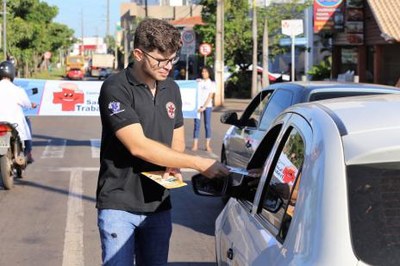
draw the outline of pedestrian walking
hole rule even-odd
[[[99,98],[99,102],[102,126],[102,135],[100,165],[97,192],[98,224],[101,240],[103,265],[133,265],[134,261],[138,265],[167,265],[169,242],[172,230],[171,215],[171,204],[169,191],[140,173],[152,171],[164,171],[164,178],[170,175],[183,179],[179,168],[192,168],[211,178],[229,175],[229,171],[225,166],[213,159],[185,154],[185,145],[181,95],[177,84],[168,76],[173,66],[179,60],[177,53],[182,44],[179,31],[167,22],[159,19],[146,19],[138,24],[134,37],[133,63],[119,73],[109,77],[102,85]]]
[[[215,82],[214,81],[211,68],[207,66],[203,66],[201,70],[201,79],[198,79],[198,107],[199,105],[198,112],[200,113],[200,117],[194,119],[193,141],[192,150],[194,151],[198,150],[198,144],[200,132],[201,122],[202,117],[204,121],[205,135],[206,141],[205,150],[212,153],[211,142],[211,118],[213,103],[213,97],[216,90]]]

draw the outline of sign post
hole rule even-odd
[[[291,54],[292,52],[291,67],[291,81],[295,81],[295,36],[303,33],[303,20],[282,20],[281,22],[282,30],[282,34],[291,36],[292,46],[291,50],[292,48]]]
[[[192,30],[184,30],[182,33],[182,37],[183,45],[181,49],[181,54],[185,54],[186,56],[186,75],[185,79],[188,80],[188,75],[189,55],[194,54],[195,52],[196,40],[195,36],[195,32]]]

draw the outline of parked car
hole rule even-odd
[[[281,113],[273,123],[249,162],[249,168],[259,169],[261,174],[257,178],[247,174],[232,174],[226,179],[210,179],[197,174],[191,178],[196,194],[213,196],[231,195],[230,199],[216,220],[216,253],[218,265],[399,265],[400,207],[399,195],[400,187],[400,115],[400,95],[375,95],[371,96],[349,97],[340,101],[330,100],[295,105]]]
[[[108,68],[101,68],[99,72],[99,76],[98,78],[99,80],[108,78],[112,73],[112,69]]]
[[[78,80],[82,80],[84,77],[84,73],[81,69],[75,68],[70,69],[67,73],[67,78],[69,79]]]
[[[274,84],[264,89],[256,96],[252,100],[243,112],[239,119],[237,112],[228,111],[221,115],[220,121],[225,124],[233,125],[227,131],[224,138],[221,151],[221,161],[231,166],[245,168],[251,157],[273,120],[286,108],[297,103],[349,96],[388,93],[400,93],[400,89],[395,87],[371,84],[328,82],[286,82]]]

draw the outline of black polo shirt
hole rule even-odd
[[[102,126],[102,137],[100,159],[100,167],[97,191],[97,202],[96,207],[100,209],[115,209],[138,213],[156,212],[171,209],[169,191],[141,174],[144,171],[155,171],[164,170],[165,168],[142,160],[132,155],[118,139],[115,135],[116,131],[131,124],[140,123],[143,129],[145,136],[158,142],[171,146],[173,130],[183,125],[182,103],[179,88],[175,82],[169,78],[167,80],[158,82],[155,98],[146,84],[138,82],[135,78],[132,65],[117,74],[111,76],[105,80],[101,88],[99,99],[99,104]]]

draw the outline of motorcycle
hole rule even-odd
[[[27,159],[24,153],[24,143],[20,140],[18,132],[16,129],[16,125],[6,122],[0,122],[0,168],[3,185],[5,189],[9,190],[13,187],[14,179],[14,175],[18,178],[23,178],[23,172],[27,165]]]
[[[3,185],[6,190],[10,190],[13,186],[14,182],[14,177],[19,178],[23,178],[23,173],[27,166],[28,159],[24,153],[25,146],[24,141],[20,140],[19,134],[16,128],[19,125],[10,123],[6,121],[0,121],[0,167],[1,177]],[[33,88],[31,94],[37,94],[37,88]]]

